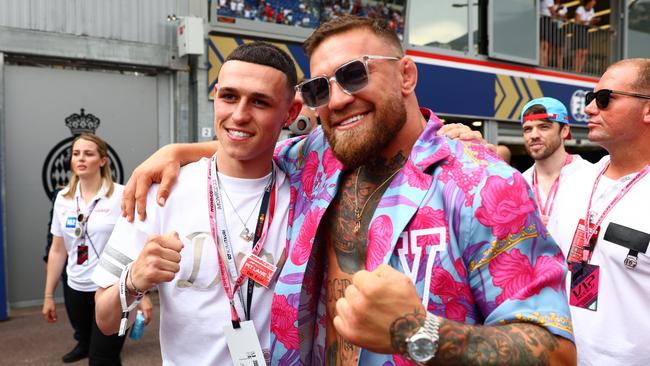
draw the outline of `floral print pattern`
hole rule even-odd
[[[572,340],[568,302],[562,289],[566,268],[560,250],[550,237],[536,233],[539,220],[529,190],[520,175],[480,145],[450,140],[435,135],[441,124],[431,111],[423,109],[422,113],[430,121],[413,147],[406,163],[383,194],[369,226],[366,268],[370,271],[383,262],[410,275],[428,311],[449,319],[470,324],[497,324],[525,319],[557,319],[557,324],[546,321],[538,323],[552,333]],[[272,363],[279,364],[323,365],[325,358],[325,312],[322,274],[325,266],[324,248],[314,237],[325,212],[336,195],[342,164],[335,159],[319,127],[305,139],[307,143],[285,143],[276,150],[276,163],[286,172],[296,190],[295,211],[289,222],[290,254],[276,285],[272,316]],[[398,355],[379,355],[364,349],[359,356],[359,365],[409,365],[409,361]],[[524,229],[533,235],[523,238],[512,234],[520,233]]]
[[[529,218],[530,214],[535,211],[535,206],[530,196],[528,187],[523,177],[518,173],[513,175],[513,183],[509,184],[507,179],[497,176],[490,176],[481,192],[482,205],[477,209],[476,216],[480,223],[493,229],[492,232],[499,240],[506,238],[509,234],[517,234]]]

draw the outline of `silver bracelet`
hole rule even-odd
[[[127,270],[127,276],[135,292],[135,295],[131,294],[131,291],[125,285],[127,292],[131,295],[135,297],[139,300],[146,294],[146,290],[141,290],[135,286],[131,274],[131,265]]]

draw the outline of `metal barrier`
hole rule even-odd
[[[612,53],[613,32],[608,29],[601,29],[597,27],[581,25],[546,16],[542,16],[540,20],[540,66],[584,74],[601,75],[612,61]]]

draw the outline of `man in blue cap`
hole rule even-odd
[[[565,149],[563,140],[571,139],[569,120],[566,107],[558,100],[550,97],[544,97],[531,100],[523,107],[520,120],[522,124],[524,143],[527,152],[535,161],[534,165],[523,173],[525,179],[533,189],[544,224],[548,226],[554,220],[548,221],[552,214],[556,196],[568,176],[575,174],[592,164],[577,155],[568,154]],[[550,232],[554,232],[553,228],[549,228]]]

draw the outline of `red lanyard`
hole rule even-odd
[[[598,230],[598,228],[606,216],[619,201],[630,191],[633,186],[647,174],[650,169],[650,165],[646,165],[643,170],[636,174],[634,178],[626,184],[626,185],[607,206],[598,219],[594,224],[594,231],[590,227],[591,215],[590,215],[593,198],[600,179],[603,175],[609,166],[609,162],[599,173],[592,189],[584,221],[585,223],[585,243],[588,243],[591,238]],[[592,252],[595,248],[591,248]]]
[[[234,304],[234,295],[247,277],[237,273],[235,262],[234,254],[225,223],[225,215],[223,209],[223,204],[219,192],[219,183],[217,178],[216,155],[214,155],[208,163],[208,182],[207,186],[211,232],[216,246],[217,257],[222,283],[230,304],[231,318],[234,328],[239,328],[240,318]],[[258,217],[253,244],[252,253],[257,256],[261,251],[263,247],[267,236],[268,230],[272,222],[275,208],[276,196],[275,171],[273,167],[271,178],[265,189]],[[224,245],[224,252],[228,259],[230,269],[230,273],[224,262],[219,250],[219,237]],[[224,220],[219,220],[222,227],[220,231],[221,236],[218,235],[217,226],[217,211]],[[231,284],[231,272],[237,279]],[[268,223],[266,223],[266,215],[267,207],[269,211]],[[251,282],[249,282],[249,301],[251,293]]]
[[[547,198],[544,205],[542,205],[541,200],[541,196],[540,192],[537,178],[536,169],[533,169],[532,178],[533,187],[535,195],[536,200],[542,216],[550,216],[553,209],[556,195],[559,188],[559,183],[561,172],[555,180],[549,191]],[[573,159],[573,155],[567,154],[564,162],[562,168],[571,163]]]

